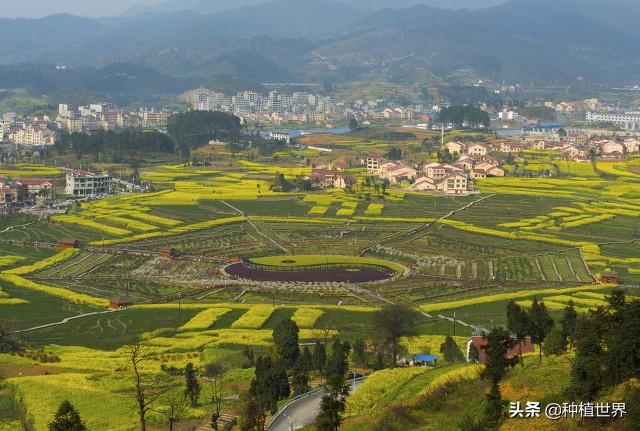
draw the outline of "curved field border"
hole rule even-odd
[[[404,274],[408,269],[403,265],[390,261],[374,258],[352,256],[330,255],[296,255],[292,256],[277,256],[257,258],[251,259],[249,262],[261,265],[286,268],[297,267],[303,267],[315,265],[347,264],[362,265],[377,265],[389,268],[399,274]]]

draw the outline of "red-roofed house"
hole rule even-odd
[[[483,169],[474,169],[470,172],[471,174],[471,178],[473,179],[482,178],[486,178],[487,176],[487,171],[486,171]]]
[[[339,171],[326,169],[313,169],[312,171],[311,180],[315,183],[319,184],[323,188],[332,188],[343,189],[356,183],[354,178],[350,176],[341,175]]]
[[[486,353],[483,347],[486,346],[487,342],[486,338],[479,336],[472,336],[467,342],[466,354],[467,362],[471,362],[471,345],[475,346],[478,352],[478,362],[482,363],[486,362]],[[507,357],[514,357],[520,354],[521,351],[524,354],[536,352],[531,337],[526,337],[522,343],[517,343],[507,351]]]
[[[55,184],[52,180],[44,179],[19,179],[14,182],[19,186],[22,186],[27,198],[33,198],[39,201],[54,199],[56,191]]]
[[[472,143],[474,144],[470,144],[467,148],[467,154],[471,155],[480,156],[486,156],[489,151],[488,147],[486,145],[478,143]]]

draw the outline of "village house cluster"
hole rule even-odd
[[[58,198],[57,189],[64,184],[64,196],[81,198],[102,196],[111,193],[114,180],[109,173],[96,173],[78,169],[71,169],[66,172],[64,180],[32,178],[17,178],[9,179],[5,177],[0,177],[0,213],[8,213],[19,208],[51,202]]]
[[[640,141],[634,138],[620,139],[622,140],[597,138],[589,139],[580,139],[580,143],[568,143],[555,146],[550,146],[544,149],[553,150],[559,150],[568,159],[578,162],[590,162],[593,157],[597,157],[604,161],[620,161],[624,160],[626,155],[640,153]]]
[[[93,132],[103,130],[112,130],[125,128],[162,129],[166,128],[168,117],[167,112],[148,109],[131,112],[125,112],[109,103],[84,105],[75,110],[70,110],[68,104],[60,104],[57,116],[54,120],[48,116],[21,116],[14,113],[4,113],[0,122],[0,142],[7,142],[28,147],[35,147],[54,145],[57,139],[56,131],[63,130],[70,133],[79,132]]]
[[[486,153],[482,155],[472,153],[462,155],[455,163],[422,163],[413,165],[402,160],[390,161],[379,155],[371,154],[365,157],[360,161],[360,165],[366,169],[366,174],[379,179],[389,185],[402,186],[411,191],[430,192],[448,195],[465,195],[473,192],[473,180],[477,178],[485,178],[489,176],[504,176],[504,170],[499,167],[499,162],[494,158]],[[356,185],[356,178],[342,172],[342,168],[335,163],[328,166],[321,166],[313,169],[310,179],[318,186],[322,188],[334,188],[345,189]]]
[[[9,179],[5,177],[0,177],[0,208],[7,209],[17,205],[22,205],[30,203],[33,204],[50,200],[55,199],[56,195],[56,186],[55,181],[47,179]]]
[[[527,149],[560,153],[564,159],[580,162],[590,162],[594,156],[603,161],[619,161],[624,160],[626,156],[640,153],[640,140],[633,138],[605,138],[599,135],[590,135],[583,133],[571,133],[559,139],[555,139],[551,136],[541,136],[537,134],[526,138],[521,142],[514,142],[506,141],[493,144],[479,143],[449,142],[445,144],[445,148],[452,154],[456,153],[463,156],[485,156],[493,152],[497,152],[516,155]],[[500,173],[498,166],[486,172],[488,176],[503,176],[504,172]],[[474,166],[472,172],[477,169],[486,170],[486,166]]]

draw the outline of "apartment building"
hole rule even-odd
[[[86,171],[75,169],[67,172],[66,177],[65,194],[77,196],[90,196],[94,195],[107,194],[111,192],[112,184],[112,179],[110,175],[106,174],[98,174]]]
[[[586,114],[586,122],[593,122],[612,123],[618,125],[626,130],[640,130],[640,112],[609,113],[600,113],[589,111]]]

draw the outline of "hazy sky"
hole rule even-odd
[[[67,13],[82,16],[95,17],[120,15],[132,6],[136,4],[158,4],[163,0],[62,0],[0,0],[0,16],[13,18],[22,17],[36,18],[58,13]]]

